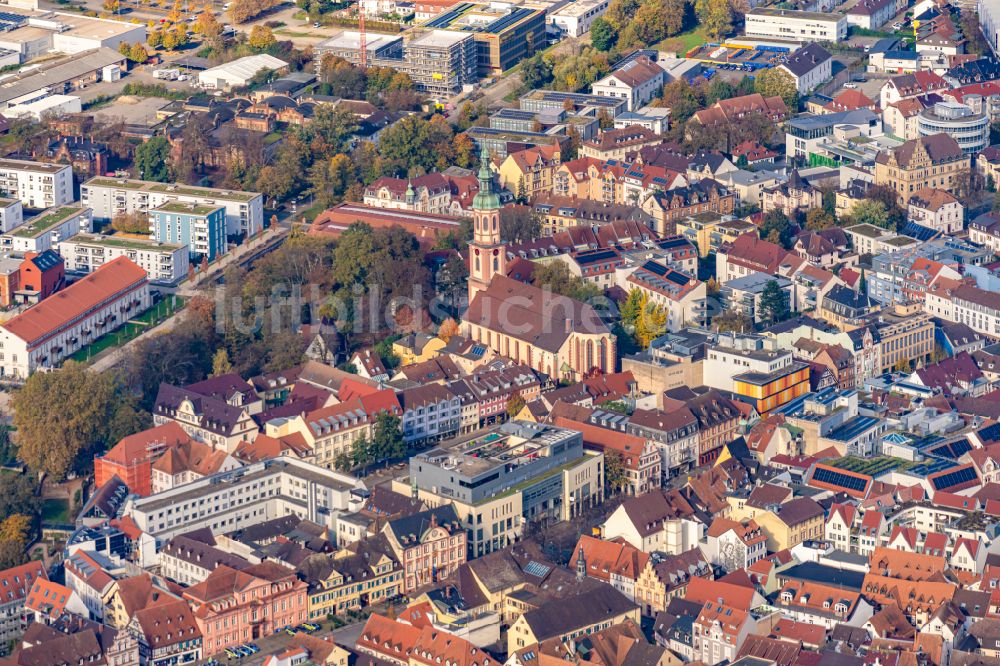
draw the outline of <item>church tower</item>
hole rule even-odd
[[[482,152],[480,168],[478,173],[479,189],[473,200],[474,236],[469,246],[469,267],[468,296],[470,304],[477,293],[486,290],[495,274],[506,275],[506,249],[502,243],[500,232],[500,215],[501,201],[494,182],[494,175],[489,163],[489,152],[484,148]]]

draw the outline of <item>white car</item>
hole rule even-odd
[[[852,82],[848,82],[843,85],[844,88],[849,89],[855,89],[858,87],[856,83]]]

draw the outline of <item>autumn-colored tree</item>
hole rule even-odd
[[[821,207],[807,211],[806,216],[805,225],[807,229],[814,231],[819,231],[831,228],[836,226],[836,217]]]
[[[212,376],[215,377],[228,374],[234,371],[227,351],[224,347],[220,347],[213,357],[213,363]]]
[[[132,61],[138,63],[144,63],[149,59],[148,53],[141,43],[136,42],[131,48],[128,58]]]
[[[163,46],[163,31],[158,29],[154,29],[148,33],[147,43],[153,48],[158,48]]]
[[[212,10],[210,5],[206,5],[199,15],[197,20],[194,25],[194,30],[207,39],[211,39],[220,35],[222,31],[223,27]]]
[[[120,9],[120,4],[119,0],[104,0],[102,4],[103,9],[108,12],[117,13]]]
[[[508,400],[506,407],[506,411],[508,418],[515,419],[525,406],[526,402],[520,393],[514,393]]]
[[[117,213],[113,218],[111,224],[111,228],[117,232],[149,235],[149,219],[147,215],[140,211]]]
[[[14,514],[4,519],[0,524],[0,541],[16,541],[25,544],[31,531],[32,517],[22,514]]]
[[[455,319],[448,317],[441,324],[438,331],[438,337],[446,342],[450,341],[451,338],[459,333],[459,326]]]
[[[780,96],[783,100],[793,114],[798,104],[798,93],[795,81],[791,75],[785,71],[776,67],[763,70],[756,74],[754,82],[755,91],[765,97]]]
[[[260,24],[256,24],[251,30],[248,40],[248,45],[252,48],[263,51],[275,45],[276,40],[270,27]]]

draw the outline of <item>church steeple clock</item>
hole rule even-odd
[[[488,287],[494,275],[506,275],[506,251],[501,239],[500,230],[500,215],[501,201],[494,182],[494,175],[489,163],[489,152],[484,148],[481,155],[481,162],[478,174],[479,190],[474,198],[472,206],[474,222],[474,237],[469,246],[469,267],[468,296],[470,304],[476,294]]]

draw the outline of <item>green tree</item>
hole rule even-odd
[[[792,242],[792,226],[787,216],[781,210],[775,209],[767,212],[759,229],[760,238],[779,244],[786,249],[790,249]]]
[[[353,466],[358,467],[365,467],[373,461],[371,445],[366,436],[362,434],[352,442],[350,452],[350,460]]]
[[[619,311],[621,321],[626,330],[634,333],[638,320],[641,315],[646,299],[643,289],[633,288],[628,293],[627,299],[622,304]]]
[[[862,267],[858,282],[858,292],[861,294],[868,294],[868,284],[865,273],[865,269]]]
[[[159,182],[168,182],[170,174],[168,166],[168,160],[170,153],[170,146],[168,140],[161,136],[154,136],[136,147],[134,153],[134,163],[135,175],[141,179]]]
[[[406,452],[406,448],[401,429],[401,422],[399,417],[382,411],[376,418],[372,441],[372,448],[375,459],[381,461],[386,461],[404,456]]]
[[[783,99],[791,112],[796,110],[798,102],[798,94],[795,80],[785,71],[775,67],[759,71],[756,75],[754,84],[756,92],[766,97],[778,96]]]
[[[602,295],[602,290],[592,283],[588,283],[581,278],[569,272],[567,265],[560,261],[554,261],[543,264],[537,264],[533,272],[533,283],[540,288],[549,288],[552,292],[582,301],[591,301]]]
[[[850,217],[853,224],[868,224],[887,229],[894,229],[894,225],[890,223],[888,211],[882,202],[868,199],[864,199],[855,203],[851,210]]]
[[[761,296],[759,318],[764,324],[769,325],[783,321],[790,316],[790,311],[788,293],[780,287],[776,280],[771,280],[766,283]]]
[[[590,31],[591,35],[591,44],[598,50],[604,52],[609,51],[614,45],[617,38],[617,32],[610,22],[603,17],[598,17],[592,22]]]
[[[530,89],[542,88],[547,86],[553,81],[553,68],[550,62],[544,58],[542,54],[537,54],[522,61],[521,68],[521,77],[525,88]]]

